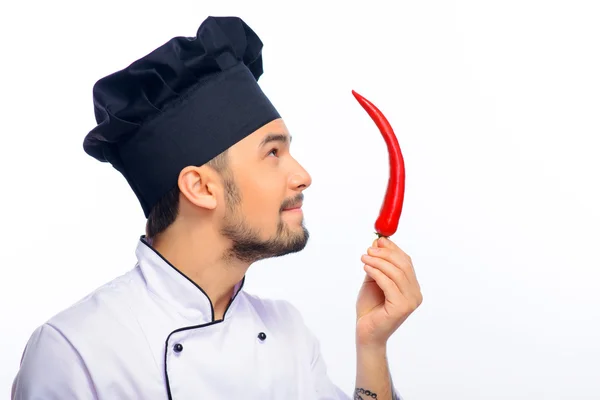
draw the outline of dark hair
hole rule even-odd
[[[175,220],[178,214],[179,208],[179,201],[180,191],[177,183],[172,189],[163,196],[151,210],[148,217],[146,225],[146,237],[150,239],[165,231]],[[228,165],[227,150],[226,150],[206,163],[206,164],[216,170],[219,174],[223,175],[227,171]]]

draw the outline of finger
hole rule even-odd
[[[406,260],[407,264],[408,264],[411,271],[412,276],[414,277],[414,281],[417,281],[416,272],[410,256],[391,240],[388,238],[382,237],[377,240],[377,246],[372,246],[374,247],[383,248],[387,248],[393,252],[397,252],[401,255],[402,259]]]
[[[382,272],[393,281],[399,291],[401,291],[406,297],[410,297],[415,290],[414,286],[407,278],[404,272],[389,262],[381,258],[368,256],[369,255],[363,255],[362,260],[365,264],[376,268]]]
[[[364,283],[373,282],[374,280],[370,275],[366,274],[364,279]],[[363,269],[365,266],[366,265],[363,265]]]
[[[401,305],[403,302],[403,297],[396,285],[393,281],[382,272],[378,269],[371,266],[365,263],[364,269],[367,274],[376,282],[379,287],[383,292],[387,302],[394,305]]]
[[[418,285],[418,282],[411,261],[399,252],[388,248],[371,248],[367,249],[367,254],[374,257],[381,258],[389,262],[399,269],[401,269],[405,274],[408,280],[413,284]]]
[[[398,245],[393,242],[390,238],[386,237],[381,237],[375,240],[377,242],[379,247],[383,247],[393,249],[400,249]]]
[[[408,259],[410,259],[410,257],[406,252],[390,239],[386,237],[382,237],[377,239],[378,246],[376,247],[391,249],[389,250],[395,251],[400,253],[400,254]]]

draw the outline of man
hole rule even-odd
[[[311,177],[290,154],[291,137],[280,116],[257,84],[262,71],[262,41],[240,18],[211,17],[204,21],[193,38],[176,37],[123,70],[103,78],[93,87],[97,125],[85,138],[84,150],[96,159],[111,163],[127,180],[139,200],[147,220],[146,234],[138,240],[136,267],[102,287],[37,328],[28,342],[13,387],[13,399],[343,399],[351,398],[330,381],[317,340],[304,323],[297,309],[287,301],[262,299],[243,290],[246,271],[254,261],[301,251],[309,240],[301,209],[304,190],[311,185]],[[390,240],[379,239],[363,258],[367,275],[357,301],[356,349],[357,363],[355,398],[384,399],[401,398],[392,381],[386,359],[386,340],[421,303],[421,292],[409,257]]]

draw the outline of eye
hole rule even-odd
[[[271,155],[273,152],[275,156],[277,156],[278,150],[277,148],[273,148],[269,151],[268,155]]]

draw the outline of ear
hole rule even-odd
[[[189,202],[199,207],[212,210],[216,208],[218,201],[217,195],[220,189],[220,185],[218,177],[215,171],[206,166],[189,166],[182,169],[179,176],[178,183],[181,192]]]

